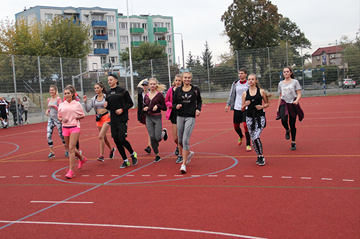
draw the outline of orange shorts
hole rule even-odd
[[[110,115],[108,112],[107,114],[102,116],[100,120],[101,121],[97,121],[96,124],[98,127],[102,127],[104,123],[110,123]]]

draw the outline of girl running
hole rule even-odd
[[[87,104],[87,95],[82,96],[85,103],[85,110],[89,113],[93,107],[96,114],[96,125],[99,131],[100,149],[100,156],[96,159],[99,161],[104,162],[104,152],[105,144],[109,148],[110,152],[109,158],[111,159],[114,157],[114,153],[116,149],[112,147],[106,135],[107,132],[110,126],[110,118],[108,110],[104,107],[106,95],[106,90],[104,84],[102,82],[96,83],[94,87],[96,95],[92,97],[89,104]]]
[[[81,104],[76,101],[75,93],[76,93],[74,86],[66,86],[64,89],[64,95],[66,100],[60,104],[58,111],[58,120],[62,122],[63,126],[63,135],[65,139],[66,145],[69,149],[69,160],[70,166],[66,173],[65,177],[69,179],[73,178],[75,175],[74,173],[75,157],[78,157],[80,160],[78,165],[78,169],[81,169],[86,162],[87,158],[81,155],[76,148],[76,144],[79,138],[80,132],[80,119],[84,118],[84,112]]]
[[[127,158],[124,147],[128,150],[131,155],[132,163],[134,166],[138,163],[137,154],[132,148],[130,142],[126,140],[127,134],[127,122],[129,119],[128,114],[128,110],[133,106],[133,102],[130,97],[129,92],[122,88],[118,86],[118,78],[116,74],[109,74],[108,79],[108,83],[111,89],[106,92],[106,102],[103,106],[110,110],[111,126],[111,134],[118,149],[118,150],[124,161],[120,168],[125,168],[131,165]]]
[[[148,79],[143,79],[143,80],[139,82],[138,87],[140,90],[138,93],[138,109],[137,113],[138,121],[143,124],[144,124],[146,129],[147,131],[146,124],[146,115],[144,111],[143,112],[144,105],[144,101],[145,95],[149,92],[149,88]],[[148,153],[151,153],[151,143],[150,136],[148,136],[148,145],[146,149],[145,147],[145,151]]]
[[[291,145],[291,150],[296,150],[296,142],[295,144],[296,136],[296,117],[298,116],[301,123],[304,117],[304,113],[299,104],[299,101],[301,97],[301,87],[299,82],[295,79],[295,75],[290,67],[285,67],[283,70],[284,78],[286,78],[282,81],[280,81],[278,86],[279,98],[277,110],[277,119],[281,119],[282,124],[286,131],[285,137],[288,141],[290,138],[290,133],[292,141]],[[290,129],[288,128],[290,124]]]
[[[165,99],[165,103],[167,107],[166,118],[166,119],[171,121],[172,125],[172,129],[173,137],[174,141],[177,146],[175,150],[175,155],[178,156],[175,163],[182,163],[183,161],[182,152],[180,152],[179,147],[178,137],[177,128],[177,120],[176,122],[177,115],[177,111],[173,109],[172,103],[173,101],[173,95],[176,89],[182,85],[181,76],[180,74],[177,74],[172,84],[172,85],[167,92]]]
[[[249,88],[246,92],[243,93],[242,98],[242,109],[243,111],[247,108],[246,122],[252,142],[255,151],[258,156],[256,163],[261,166],[265,165],[265,159],[263,155],[263,151],[262,144],[260,140],[260,136],[262,131],[266,125],[266,121],[264,108],[267,108],[269,105],[268,97],[265,91],[259,87],[257,76],[254,74],[250,74],[248,78]]]
[[[144,102],[144,106],[143,110],[147,113],[146,120],[146,126],[150,137],[151,143],[152,148],[156,156],[154,161],[155,163],[160,162],[161,158],[158,151],[159,143],[163,137],[166,142],[167,138],[167,130],[162,128],[162,118],[161,111],[166,111],[166,106],[164,97],[162,93],[166,88],[165,85],[159,85],[157,79],[153,78],[150,78],[149,81],[150,88],[150,92],[145,95]]]
[[[51,85],[49,89],[49,92],[51,97],[47,99],[48,109],[46,110],[46,114],[49,118],[48,117],[47,132],[47,141],[49,146],[50,152],[48,156],[48,158],[52,158],[56,156],[55,155],[53,148],[53,143],[52,136],[54,128],[55,127],[57,128],[58,132],[59,135],[65,148],[65,157],[69,157],[68,147],[65,142],[65,140],[62,133],[62,125],[61,121],[58,120],[58,108],[62,102],[62,101],[58,94],[58,89],[56,85]]]
[[[230,105],[230,110],[234,110],[233,120],[234,128],[239,137],[238,142],[238,146],[242,145],[243,134],[239,124],[243,123],[245,133],[246,141],[246,151],[249,152],[251,151],[250,141],[250,137],[247,126],[245,120],[246,111],[243,112],[241,109],[242,107],[242,96],[243,92],[248,91],[249,85],[246,79],[247,75],[247,71],[244,67],[239,70],[239,80],[234,81],[231,87],[230,94],[225,108],[225,112],[229,112],[228,111]]]
[[[202,101],[200,92],[199,88],[191,84],[192,73],[188,72],[184,72],[182,75],[182,86],[177,88],[176,89],[173,96],[173,109],[175,108],[177,111],[177,124],[179,148],[182,152],[183,160],[180,170],[181,173],[186,173],[186,167],[190,162],[195,152],[189,150],[189,142],[195,123],[195,116],[200,116]]]

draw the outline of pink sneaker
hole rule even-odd
[[[71,178],[75,177],[75,175],[73,171],[71,170],[67,170],[67,174],[64,176],[68,179],[72,179]]]
[[[87,159],[86,157],[83,157],[83,160],[80,160],[78,165],[78,169],[81,169],[85,163],[86,163]]]

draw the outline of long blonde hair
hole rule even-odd
[[[155,81],[157,85],[156,90],[160,92],[164,92],[166,90],[166,86],[163,84],[159,84],[158,80],[155,78],[150,78],[148,81],[149,85],[150,83],[150,81]]]
[[[176,78],[180,78],[182,81],[182,75],[181,74],[177,74],[177,76],[176,74],[172,83],[173,88],[176,84],[175,83]]]
[[[55,90],[56,96],[59,96],[58,89],[59,88],[55,85],[50,85],[49,89],[50,88],[53,88]]]

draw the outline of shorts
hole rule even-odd
[[[7,113],[5,111],[1,111],[0,113],[0,117],[4,120],[8,119],[7,118]]]
[[[63,136],[66,137],[70,136],[70,134],[75,133],[80,133],[80,128],[76,127],[78,126],[70,127],[68,128],[63,126],[62,133]]]
[[[246,115],[246,111],[236,110],[234,108],[233,123],[237,124],[238,123],[246,122],[246,118],[245,120]]]
[[[112,121],[111,124],[111,134],[112,138],[123,139],[125,139],[127,136],[127,122],[117,121]]]
[[[107,114],[103,115],[100,120],[101,121],[97,121],[96,124],[98,127],[102,127],[104,123],[110,123],[110,116],[108,112]]]
[[[171,112],[170,119],[171,123],[173,124],[177,124],[177,111],[173,109]]]

